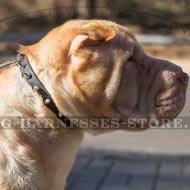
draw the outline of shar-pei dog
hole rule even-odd
[[[181,111],[184,105],[188,77],[180,67],[168,61],[154,58],[147,55],[128,28],[110,21],[100,20],[73,20],[67,22],[51,31],[36,44],[27,46],[20,46],[18,52],[20,53],[15,60],[0,65],[0,113],[1,119],[0,142],[0,190],[63,190],[65,186],[67,177],[73,165],[84,132],[89,131],[97,133],[102,133],[117,129],[138,131],[147,128],[151,125],[161,125],[177,116]]]

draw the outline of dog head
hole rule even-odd
[[[175,118],[179,114],[183,107],[185,102],[185,94],[188,81],[188,76],[184,73],[180,67],[168,61],[153,58],[145,54],[142,48],[133,35],[127,28],[109,21],[97,20],[74,20],[69,21],[53,30],[36,44],[25,47],[21,47],[20,51],[27,55],[34,69],[38,76],[50,93],[55,101],[61,113],[70,117],[74,116],[87,117],[101,117],[110,118],[117,117],[121,122],[125,122],[124,128],[129,125],[129,120],[139,128],[139,119],[144,120],[147,127],[149,119],[157,119],[160,123],[160,118],[165,117],[171,119]]]

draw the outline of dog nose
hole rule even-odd
[[[183,72],[178,76],[178,80],[183,83],[183,84],[188,85],[189,78],[187,74]]]

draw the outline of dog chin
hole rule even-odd
[[[170,100],[171,102],[176,101],[175,103],[168,104],[165,106],[166,105],[162,105],[156,106],[156,111],[148,115],[139,114],[128,116],[122,116],[120,119],[120,128],[125,130],[138,131],[144,130],[150,128],[159,128],[159,127],[168,123],[175,119],[177,116],[181,111],[184,105],[185,100],[183,99],[181,95],[176,95],[176,97],[174,97]]]

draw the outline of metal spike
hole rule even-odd
[[[46,104],[48,104],[52,101],[48,98],[44,100],[45,105]]]
[[[59,111],[59,115],[58,113],[59,117],[62,117],[62,115]]]
[[[39,91],[39,87],[37,86],[33,86],[33,90],[38,91]]]

